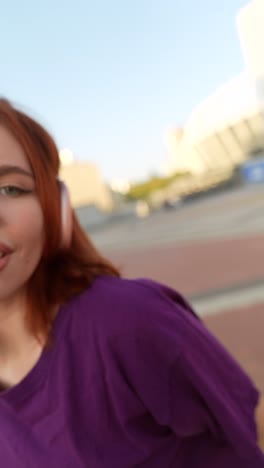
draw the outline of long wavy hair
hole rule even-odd
[[[119,271],[98,252],[85,232],[80,225],[73,210],[73,228],[70,246],[64,250],[60,249],[62,234],[60,196],[59,185],[57,181],[60,163],[58,149],[51,135],[35,120],[14,106],[7,99],[0,99],[0,125],[4,126],[16,139],[22,147],[29,162],[35,179],[36,190],[44,217],[45,243],[42,257],[27,285],[27,309],[26,320],[31,330],[36,336],[48,338],[54,316],[54,311],[57,306],[64,303],[74,296],[79,294],[89,287],[97,276],[104,275],[119,276]]]

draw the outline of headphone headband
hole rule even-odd
[[[69,191],[66,185],[62,180],[58,179],[59,187],[60,185],[60,189],[61,207],[60,205],[61,213],[61,244],[60,249],[64,250],[70,247],[72,236],[73,221],[72,216],[72,209],[70,201],[70,196]]]

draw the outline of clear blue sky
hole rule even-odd
[[[183,124],[194,106],[221,84],[244,69],[244,65],[236,29],[235,17],[239,9],[246,4],[247,0],[94,0],[45,0],[45,2],[10,0],[1,4],[0,53],[1,72],[0,76],[1,94],[22,105],[46,125],[55,137],[59,147],[70,147],[80,160],[94,160],[100,166],[104,177],[141,178],[155,171],[165,163],[166,155],[163,139],[163,131],[170,126]]]

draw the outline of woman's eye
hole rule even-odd
[[[24,194],[29,193],[29,191],[23,189],[15,186],[13,186],[9,185],[11,186],[6,186],[0,187],[0,195],[15,197]]]

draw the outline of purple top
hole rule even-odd
[[[258,400],[258,393],[247,376],[203,325],[185,301],[177,292],[149,280],[130,280],[101,277],[84,293],[61,307],[54,325],[54,337],[52,346],[43,352],[37,364],[19,384],[2,393],[0,397],[0,464],[6,468],[77,468],[82,467],[105,468],[257,468],[264,467],[264,457],[256,444],[256,430],[253,413]]]

